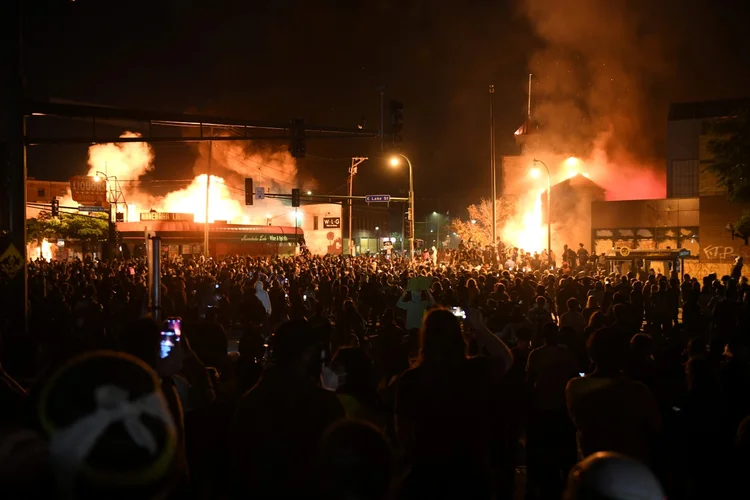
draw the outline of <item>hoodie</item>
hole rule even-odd
[[[272,310],[270,298],[268,294],[264,289],[263,282],[258,280],[255,284],[255,293],[256,297],[260,300],[264,307],[267,315],[271,315]]]

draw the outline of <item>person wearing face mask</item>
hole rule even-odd
[[[411,333],[415,333],[422,327],[422,320],[427,309],[432,308],[435,304],[435,300],[429,290],[424,291],[418,290],[411,290],[404,293],[399,299],[397,303],[397,307],[406,311],[406,329]]]

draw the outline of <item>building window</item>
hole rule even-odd
[[[37,188],[37,197],[41,198],[45,198],[46,196],[46,192],[45,188]]]
[[[698,160],[673,160],[671,164],[671,176],[670,197],[682,198],[687,197],[693,197],[698,196]]]
[[[313,228],[314,230],[318,230],[319,226],[319,218],[316,214],[313,218]]]

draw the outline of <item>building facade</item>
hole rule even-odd
[[[676,198],[656,200],[635,200],[600,202],[592,202],[592,249],[598,254],[622,248],[650,250],[679,249],[689,250],[691,257],[684,260],[685,268],[680,271],[700,278],[714,272],[719,276],[730,275],[736,256],[742,256],[745,262],[750,262],[750,249],[742,240],[734,239],[726,226],[737,218],[743,209],[728,202],[725,195],[712,195],[687,198]],[[746,265],[743,269],[743,275],[750,276],[750,269]]]
[[[46,204],[50,203],[53,198],[61,198],[69,194],[70,188],[70,183],[66,181],[53,181],[39,180],[32,178],[28,178],[26,184],[26,201],[29,203],[42,203]]]
[[[683,103],[675,103],[670,106],[667,127],[667,198],[684,198],[719,195],[722,191],[714,176],[705,169],[710,160],[708,149],[711,124],[713,120],[732,116],[739,109],[750,108],[750,99],[725,100]]]
[[[383,247],[383,241],[391,236],[390,225],[391,213],[394,209],[385,204],[371,204],[367,205],[352,205],[352,234],[356,254],[378,253]],[[344,208],[342,218],[344,236],[348,231],[348,208]],[[345,241],[345,254],[349,253],[348,246]],[[400,232],[401,228],[394,228],[394,231]]]

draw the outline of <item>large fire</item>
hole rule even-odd
[[[507,219],[500,231],[501,238],[506,245],[516,247],[528,252],[540,252],[547,248],[547,222],[544,216],[548,182],[553,186],[578,175],[589,179],[604,189],[607,200],[633,199],[652,199],[665,197],[665,180],[658,177],[653,170],[631,162],[611,162],[603,151],[595,150],[588,159],[550,154],[537,156],[549,169],[550,178],[543,165],[534,162],[535,157],[523,157],[516,167],[505,172],[506,182],[506,192],[517,197],[516,213]],[[575,210],[568,214],[566,225],[552,227],[552,251],[558,255],[565,244],[573,246],[580,242],[588,243],[590,239],[591,200],[575,200]]]
[[[169,193],[152,208],[161,212],[193,213],[195,222],[206,222],[206,173],[196,177],[187,188]],[[209,186],[209,222],[214,222],[218,220],[239,223],[249,223],[249,218],[245,215],[243,210],[244,206],[233,196],[223,178],[211,175]]]
[[[267,198],[250,207],[244,206],[244,177],[253,177],[256,185],[275,192],[289,192],[291,188],[297,185],[297,171],[294,159],[286,152],[272,151],[247,154],[241,144],[217,143],[212,149],[214,168],[222,175],[211,175],[208,189],[209,209],[208,222],[223,221],[240,224],[266,224],[270,219],[276,224],[294,224],[294,213],[285,218],[280,216],[292,213],[281,201]],[[112,143],[90,146],[89,151],[89,176],[97,176],[107,183],[111,200],[115,194],[121,192],[125,201],[118,200],[117,211],[126,213],[126,219],[131,222],[140,221],[140,213],[155,210],[161,212],[192,213],[196,222],[204,222],[206,218],[206,191],[207,173],[199,173],[184,187],[159,196],[153,194],[141,177],[153,170],[154,151],[148,143]],[[196,162],[195,170],[205,170],[207,148],[198,150],[202,155]],[[136,133],[126,132],[121,137],[138,137]]]

